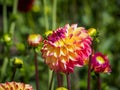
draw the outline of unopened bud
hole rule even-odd
[[[11,36],[8,34],[4,34],[3,39],[5,40],[3,41],[7,43],[11,41]]]
[[[97,35],[97,30],[95,28],[92,28],[88,29],[88,34],[92,37],[93,37]]]
[[[30,34],[28,37],[28,44],[33,47],[37,47],[42,41],[42,36],[38,34]]]
[[[53,33],[53,31],[49,30],[45,32],[46,37],[47,36]]]
[[[19,58],[15,57],[17,58],[15,58],[13,64],[14,62],[15,67],[20,68],[22,67],[23,63],[23,61]]]

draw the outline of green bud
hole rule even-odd
[[[6,43],[11,41],[11,36],[8,34],[4,34],[3,37],[5,43],[6,41]]]
[[[45,32],[46,37],[47,36],[53,33],[53,31],[49,30]]]
[[[88,33],[91,37],[95,37],[97,34],[97,30],[94,28],[90,28],[89,30],[88,28]]]
[[[3,35],[1,39],[1,43],[2,42],[8,46],[11,46],[12,44],[12,39],[11,34],[7,33]]]

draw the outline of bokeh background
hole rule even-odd
[[[96,51],[101,52],[107,55],[108,55],[110,62],[112,70],[111,74],[101,74],[102,84],[102,90],[120,90],[120,0],[0,0],[0,82],[3,82],[10,81],[13,71],[13,66],[12,62],[15,57],[17,57],[21,59],[24,63],[22,68],[17,70],[14,81],[18,81],[32,84],[35,89],[35,78],[34,55],[33,50],[29,48],[29,47],[27,43],[27,38],[29,34],[34,33],[38,33],[42,35],[43,36],[45,36],[45,32],[49,30],[55,30],[56,28],[61,27],[68,23],[71,24],[77,23],[79,27],[80,26],[84,27],[87,29],[92,28],[96,28],[99,33],[99,43],[96,43],[95,48]],[[71,90],[86,90],[87,86],[87,66],[86,66],[82,68],[75,68],[75,72],[71,75]],[[41,52],[39,52],[38,55],[39,70],[40,90],[48,90],[48,81],[49,77],[48,73],[48,69],[47,65],[44,64],[44,61],[41,57]],[[97,90],[96,79],[94,73],[92,73],[92,77],[91,90]],[[5,7],[7,7],[6,12],[8,13],[5,13]],[[55,81],[55,87],[57,86],[56,83],[56,78]],[[64,85],[66,86],[65,82]],[[11,38],[11,40],[8,39]]]

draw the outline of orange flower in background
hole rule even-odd
[[[5,83],[0,83],[0,90],[34,90],[31,85],[22,83],[18,82],[20,83],[14,82],[7,82]]]
[[[68,24],[63,27],[59,28],[50,35],[49,35],[47,40],[44,40],[44,44],[42,48],[42,55],[45,60],[45,62],[50,68],[51,69],[55,71],[66,72],[66,73],[69,72],[73,72],[74,68],[74,66],[77,66],[82,67],[85,63],[85,62],[88,58],[91,53],[91,49],[90,45],[92,40],[90,36],[88,35],[87,30],[84,29],[86,28],[81,27],[77,27],[77,24],[74,24],[70,26],[69,24]]]
[[[92,69],[97,73],[102,73],[102,72],[106,73],[110,73],[111,72],[111,68],[109,62],[108,57],[104,55],[101,53],[98,52],[96,53],[92,56]]]
[[[28,37],[28,44],[31,46],[35,47],[39,45],[42,41],[42,36],[38,34],[30,34]]]
[[[31,10],[34,2],[36,0],[18,0],[18,10],[22,12],[27,12]]]

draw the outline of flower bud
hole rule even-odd
[[[96,36],[97,34],[97,32],[95,28],[92,28],[88,29],[88,34],[92,37]]]
[[[14,64],[16,68],[21,68],[23,64],[23,61],[19,58],[16,57],[14,60],[13,64]]]
[[[7,33],[6,34],[5,33],[1,39],[1,43],[2,41],[5,45],[10,46],[12,45],[12,39],[11,34]]]
[[[11,41],[11,36],[8,34],[4,34],[3,39],[4,39],[4,43],[5,41],[6,43]]]
[[[49,30],[45,32],[46,37],[47,36],[53,33],[53,31]]]
[[[33,47],[37,47],[41,42],[42,40],[42,36],[38,34],[32,34],[28,36],[28,44]]]

